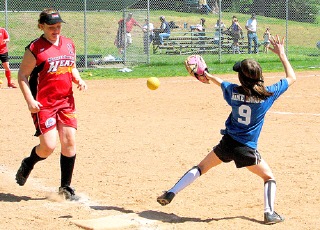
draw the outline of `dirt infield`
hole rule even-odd
[[[81,202],[71,202],[61,201],[56,195],[60,183],[59,148],[46,160],[37,164],[25,186],[19,187],[15,182],[15,174],[23,157],[28,156],[32,147],[38,143],[37,138],[33,137],[34,130],[31,118],[20,90],[6,89],[0,90],[1,123],[0,162],[0,229],[82,229],[73,222],[80,220],[101,218],[104,223],[100,229],[244,229],[320,229],[320,153],[320,71],[297,72],[297,81],[274,105],[266,117],[265,125],[260,138],[259,150],[272,168],[277,180],[276,210],[285,216],[286,222],[268,227],[263,224],[263,181],[245,169],[236,169],[233,163],[224,164],[210,171],[176,196],[172,203],[162,208],[156,201],[156,197],[169,188],[190,168],[199,162],[221,138],[219,133],[230,110],[223,99],[221,91],[218,87],[203,84],[190,77],[168,78],[160,78],[161,84],[158,90],[152,91],[146,87],[146,79],[122,80],[101,80],[87,81],[90,89],[86,92],[75,92],[78,111],[79,127],[77,134],[77,160],[72,184],[82,198]],[[285,74],[265,74],[266,84],[271,84]],[[237,83],[236,75],[223,75],[224,79]]]

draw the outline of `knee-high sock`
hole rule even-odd
[[[264,185],[264,203],[265,207],[264,208],[264,212],[274,213],[274,207],[276,192],[276,181],[274,180],[268,180]]]
[[[11,82],[11,71],[9,70],[5,70],[5,75],[7,79],[9,85]]]
[[[195,166],[185,173],[181,178],[168,192],[172,192],[176,194],[178,193],[189,185],[193,182],[199,177],[201,176],[201,171],[199,167]]]
[[[36,147],[35,145],[31,152],[30,156],[24,159],[25,164],[31,168],[32,170],[34,166],[37,162],[38,162],[47,158],[42,158],[37,155],[36,151]]]
[[[61,187],[68,186],[70,186],[72,178],[73,172],[76,156],[75,154],[73,157],[67,157],[61,154],[60,156],[60,160],[61,178]]]

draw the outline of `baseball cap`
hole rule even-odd
[[[236,62],[233,67],[233,71],[237,72],[241,72],[241,61],[237,62]]]
[[[54,13],[44,15],[43,18],[40,19],[40,23],[45,23],[49,25],[52,25],[58,23],[65,23],[62,19],[59,13],[57,12],[52,12]]]

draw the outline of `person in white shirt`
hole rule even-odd
[[[245,28],[247,29],[248,45],[248,53],[251,54],[252,52],[252,41],[254,44],[254,53],[258,53],[259,52],[258,47],[258,37],[256,31],[257,33],[257,24],[256,15],[257,14],[253,13],[250,19],[247,20]]]
[[[151,43],[153,40],[154,34],[153,29],[154,31],[154,27],[153,23],[149,22],[148,23],[148,18],[145,18],[145,23],[142,28],[142,29],[144,33],[143,39],[144,45],[144,53],[147,54],[149,50],[149,47]]]

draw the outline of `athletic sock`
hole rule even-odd
[[[276,192],[276,181],[271,179],[266,182],[265,181],[264,188],[264,202],[265,206],[264,208],[264,212],[273,213],[274,211],[274,207]]]
[[[11,85],[11,71],[9,70],[5,70],[5,75],[7,79],[9,85],[10,83]]]
[[[72,178],[73,171],[76,157],[76,155],[75,155],[72,157],[67,157],[61,154],[60,156],[60,160],[61,178],[61,187],[70,186]]]
[[[179,193],[182,190],[192,183],[199,177],[201,176],[201,171],[199,167],[197,166],[195,166],[192,168],[184,174],[181,178],[168,192],[172,192],[175,194]]]
[[[32,169],[33,169],[34,165],[38,162],[46,159],[47,158],[42,158],[37,155],[36,150],[36,145],[32,150],[30,156],[24,159],[24,163]]]

